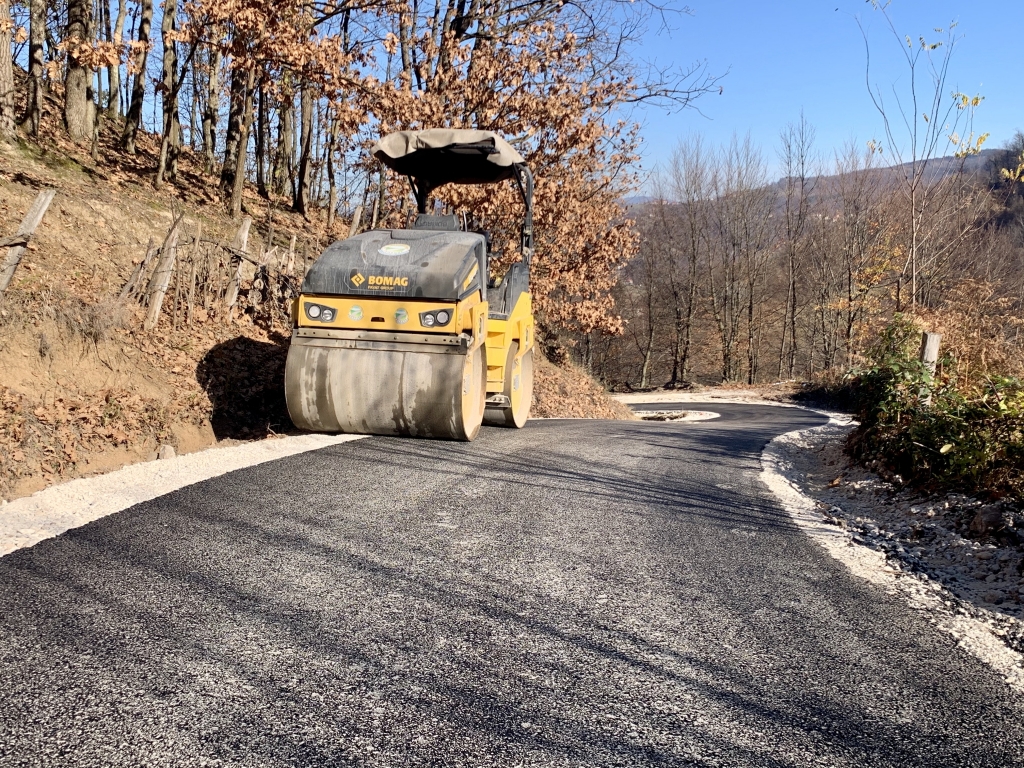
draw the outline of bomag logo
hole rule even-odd
[[[385,276],[371,275],[368,283],[370,287],[381,287],[385,288],[398,287],[409,287],[409,277]]]
[[[354,286],[359,287],[365,282],[365,278],[362,274],[357,272],[350,277],[350,281]]]

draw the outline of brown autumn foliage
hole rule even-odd
[[[606,122],[607,105],[623,102],[634,95],[637,87],[624,79],[593,80],[593,57],[568,28],[549,19],[525,24],[505,41],[461,39],[452,29],[437,38],[408,31],[416,71],[401,70],[397,78],[378,84],[361,98],[382,132],[423,126],[470,127],[496,131],[514,139],[536,178],[534,223],[536,235],[533,277],[534,309],[549,327],[616,332],[620,327],[610,292],[620,268],[635,255],[638,242],[619,201],[637,184],[635,174],[628,169],[636,163],[636,127]],[[515,259],[522,204],[512,184],[496,188],[450,187],[439,190],[439,198],[454,210],[467,211],[476,224],[492,231],[497,248],[505,251],[506,262]],[[394,179],[388,191],[392,198],[405,200],[404,180]],[[408,212],[400,207],[387,220],[399,226]],[[402,43],[392,34],[384,45],[394,52]]]

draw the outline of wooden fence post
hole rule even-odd
[[[234,273],[229,284],[225,297],[225,306],[227,310],[227,321],[230,322],[232,318],[232,309],[237,301],[242,275],[242,260],[237,254],[233,254],[233,258],[236,263]],[[252,221],[251,217],[245,216],[242,220],[231,247],[235,250],[245,254],[247,250],[248,235]]]
[[[144,330],[151,330],[156,327],[175,264],[177,243],[181,223],[184,217],[184,212],[174,220],[161,249],[161,253],[148,287],[149,305],[146,319],[144,323]]]
[[[0,270],[0,294],[4,293],[8,287],[20,262],[29,240],[42,219],[52,200],[56,190],[52,189],[45,189],[40,191],[22,221],[14,237],[5,239],[9,241],[8,253]]]
[[[920,351],[920,359],[930,373],[929,380],[934,376],[939,355],[939,351],[942,335],[937,333],[923,332],[922,335]],[[930,405],[932,399],[930,387],[921,391],[923,405]]]
[[[292,234],[291,236],[287,259],[287,263],[285,268],[286,272],[289,276],[293,276],[295,269],[295,257],[296,235]]]
[[[160,249],[154,248],[152,237],[150,237],[147,246],[145,256],[134,269],[128,280],[123,287],[118,297],[118,301],[124,301],[135,292],[150,263]]]
[[[358,204],[353,214],[348,236],[350,238],[355,236],[358,232],[360,226],[363,210],[363,206]]]
[[[942,334],[927,332],[923,332],[922,336],[920,352],[920,359],[928,369],[930,373],[934,375],[936,367]]]

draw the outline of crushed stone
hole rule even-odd
[[[767,446],[762,457],[762,479],[779,498],[802,529],[855,574],[905,600],[913,608],[927,615],[929,622],[955,638],[960,646],[998,671],[1015,691],[1024,694],[1024,581],[1020,575],[1023,559],[1020,549],[962,536],[964,511],[983,506],[981,502],[958,494],[929,499],[911,491],[899,489],[854,462],[842,452],[845,439],[857,425],[847,417],[828,413],[832,419],[824,426],[780,435]]]
[[[243,468],[365,437],[361,435],[332,435],[308,434],[253,442],[131,465],[107,474],[69,481],[13,501],[0,503],[0,557],[98,519],[187,486]]]
[[[711,420],[720,417],[719,413],[709,411],[693,410],[646,410],[637,412],[641,419],[647,421],[667,421],[674,422]]]

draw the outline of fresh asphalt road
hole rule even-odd
[[[663,766],[1019,766],[1024,764],[1024,707],[998,676],[896,598],[853,577],[795,528],[758,479],[760,450],[776,434],[822,422],[812,412],[774,407],[688,403],[724,414],[720,420],[696,423],[536,421],[520,431],[486,429],[472,445],[374,437],[260,465],[188,487],[0,559],[0,766],[66,766]]]

